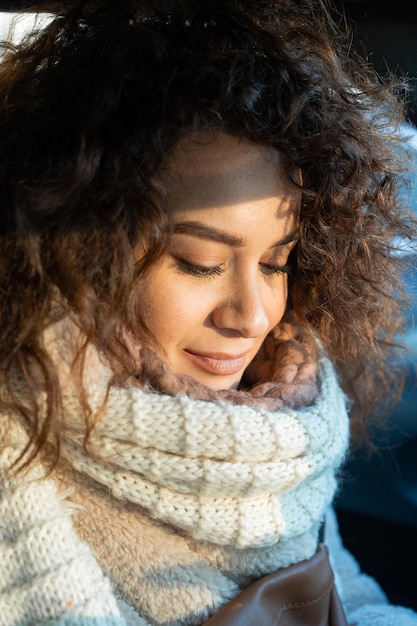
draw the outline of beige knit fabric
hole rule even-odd
[[[310,407],[269,412],[266,408],[239,406],[220,400],[213,402],[196,400],[184,395],[169,396],[135,388],[110,387],[104,411],[91,439],[92,453],[101,457],[95,460],[84,452],[82,411],[72,394],[64,399],[66,428],[63,453],[67,463],[75,472],[63,466],[61,473],[61,487],[75,487],[72,499],[84,509],[73,519],[78,533],[93,549],[100,565],[108,574],[120,593],[151,625],[199,625],[254,579],[310,557],[316,549],[318,528],[335,490],[335,471],[346,450],[348,430],[345,400],[330,362],[324,356],[319,363],[319,396]],[[90,378],[89,400],[93,408],[101,409],[104,389]]]
[[[287,409],[271,412],[265,409],[237,406],[223,401],[209,402],[195,400],[183,395],[170,397],[139,389],[110,388],[105,408],[91,440],[91,452],[102,459],[97,461],[85,453],[83,412],[74,395],[64,397],[65,427],[63,454],[77,470],[109,488],[115,497],[139,504],[159,519],[185,531],[196,539],[240,547],[263,547],[305,531],[322,516],[333,495],[335,487],[334,470],[345,453],[348,434],[348,422],[344,396],[339,387],[333,367],[325,357],[319,364],[321,391],[314,405],[299,410]],[[89,403],[98,410],[102,402],[103,388],[92,384],[89,388]]]
[[[58,615],[99,615],[103,609],[108,624],[127,618],[127,624],[148,623],[154,626],[199,625],[254,579],[311,556],[316,547],[318,529],[336,488],[335,473],[347,448],[348,426],[345,399],[330,361],[323,355],[318,364],[318,396],[310,406],[298,408],[284,407],[271,412],[260,403],[253,406],[240,405],[218,398],[212,401],[194,399],[185,394],[169,395],[138,387],[122,387],[112,384],[112,371],[93,347],[89,349],[84,381],[91,409],[100,416],[90,439],[89,454],[84,450],[84,411],[70,382],[71,357],[62,334],[49,344],[65,394],[63,400],[62,461],[55,478],[60,493],[70,495],[76,535],[57,505],[58,497],[49,480],[21,488],[35,509],[40,523],[31,528],[31,541],[19,537],[34,566],[27,584],[33,599],[38,592],[46,606],[36,607],[48,617]],[[20,597],[19,577],[25,580],[26,561],[17,560],[14,549],[11,553],[14,592]],[[49,522],[43,516],[46,500],[58,519],[52,525],[58,537],[51,542],[43,533]],[[35,615],[27,602],[22,608],[21,617]],[[71,567],[83,568],[79,574],[71,576]],[[0,595],[9,611],[10,597]],[[51,486],[43,499],[41,492],[46,484]],[[7,495],[5,505],[9,514],[11,499]],[[55,578],[53,563],[63,578]],[[69,585],[64,587],[66,565]],[[59,535],[61,518],[63,535]]]
[[[108,579],[98,564],[90,547],[77,536],[72,524],[72,516],[77,515],[80,509],[67,499],[71,490],[58,491],[52,478],[46,479],[41,464],[17,476],[7,476],[6,470],[26,445],[25,431],[5,414],[0,415],[0,626],[77,626],[148,626],[136,613],[135,620],[126,621]]]

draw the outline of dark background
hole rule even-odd
[[[354,454],[342,470],[342,489],[335,503],[341,532],[345,545],[358,559],[364,571],[374,576],[386,592],[391,602],[417,609],[417,357],[417,332],[414,328],[414,321],[417,316],[417,257],[414,249],[413,268],[406,277],[412,298],[405,338],[411,350],[407,363],[408,372],[406,388],[400,403],[391,414],[388,428],[375,433],[377,449],[372,455],[366,447]],[[410,89],[407,116],[410,123],[417,126],[417,2],[363,1],[338,2],[334,2],[338,8],[342,7],[352,32],[352,45],[382,76],[390,72],[407,77]],[[415,170],[410,179],[411,187],[410,201],[417,217],[417,146],[416,142]]]
[[[345,14],[353,36],[352,45],[382,76],[390,71],[396,74],[407,76],[409,80],[410,91],[409,118],[416,125],[417,123],[417,3],[412,0],[410,2],[378,0],[369,1],[357,0],[346,1],[334,0],[333,4]]]

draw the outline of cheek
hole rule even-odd
[[[207,306],[203,298],[196,294],[192,287],[188,284],[184,284],[178,280],[166,280],[156,276],[143,293],[143,318],[147,327],[160,346],[168,350],[170,345],[178,343],[197,327],[202,328],[207,314]]]

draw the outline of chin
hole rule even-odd
[[[239,387],[242,378],[232,380],[223,378],[218,380],[209,380],[205,377],[199,377],[193,376],[197,381],[203,384],[210,389],[214,391],[237,390]]]

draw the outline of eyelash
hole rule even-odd
[[[264,274],[268,275],[274,275],[289,274],[291,269],[289,264],[288,264],[281,266],[269,264],[261,263],[262,270]]]
[[[181,272],[197,277],[213,277],[222,274],[223,270],[220,266],[210,267],[209,268],[192,264],[176,257],[175,262],[177,267]]]
[[[209,268],[192,264],[185,261],[185,260],[177,258],[175,261],[178,269],[182,272],[195,277],[212,277],[220,275],[224,272],[221,266],[209,267]],[[290,265],[279,266],[265,263],[260,264],[263,273],[267,276],[286,274],[290,274]]]

